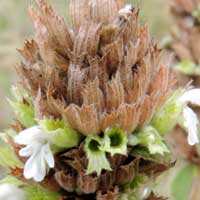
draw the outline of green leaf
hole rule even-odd
[[[165,134],[171,131],[179,121],[180,115],[183,109],[183,106],[179,104],[177,104],[177,101],[184,92],[184,90],[182,89],[177,89],[173,94],[161,108],[156,114],[151,123],[158,131],[161,134]]]
[[[112,170],[108,161],[106,157],[106,155],[105,151],[102,150],[102,139],[97,136],[95,138],[95,136],[93,137],[87,137],[85,141],[84,148],[85,151],[88,159],[88,165],[86,174],[90,174],[96,172],[98,176],[102,173],[101,172],[103,169],[108,170]]]
[[[103,146],[102,150],[106,151],[107,152],[111,153],[111,157],[112,156],[115,154],[119,154],[126,155],[127,153],[127,134],[123,132],[120,128],[116,127],[118,128],[111,129],[107,129],[105,132],[103,140]]]
[[[181,170],[177,175],[173,181],[171,188],[172,194],[174,198],[174,200],[187,200],[189,199],[189,195],[191,191],[192,187],[192,184],[193,180],[197,173],[197,169],[194,165],[188,164],[188,165],[181,169]]]
[[[32,102],[29,96],[28,97],[28,93],[23,89],[25,88],[14,86],[12,86],[11,91],[12,95],[15,99],[17,102],[21,102],[24,100],[22,99],[26,99],[30,104]]]
[[[193,11],[192,15],[198,19],[200,22],[200,5],[198,5],[196,10]]]
[[[13,101],[9,99],[8,100],[8,101],[14,110],[15,113],[18,120],[27,128],[33,126],[37,124],[35,120],[34,108],[32,104],[32,101],[26,92],[26,91],[21,88],[20,88],[13,86],[11,90],[13,96],[15,100]]]
[[[8,100],[10,104],[14,110],[15,113],[17,118],[26,128],[31,127],[37,124],[35,120],[35,117],[34,110],[33,106],[17,102],[16,102],[9,100]]]
[[[9,175],[8,176],[1,180],[0,181],[0,185],[3,184],[11,184],[21,188],[22,190],[26,192],[27,198],[29,200],[59,200],[60,196],[60,194],[56,192],[51,192],[44,189],[40,187],[34,186],[30,186],[23,182],[19,180],[16,177]]]
[[[1,133],[0,136],[0,165],[2,165],[4,167],[17,168],[15,167],[19,168],[23,168],[23,164],[17,157],[15,153],[13,148],[6,142],[6,139],[5,134]]]
[[[51,144],[56,146],[62,149],[70,148],[78,145],[81,139],[79,134],[72,129],[66,126],[64,122],[61,120],[43,119],[45,120],[41,120],[39,123],[42,128],[47,136]]]
[[[151,126],[148,126],[139,132],[140,133],[130,135],[128,139],[128,142],[130,146],[134,146],[138,145],[143,146],[147,148],[150,154],[157,154],[164,155],[164,153],[169,153],[169,150],[167,146],[163,141],[163,139],[155,128]]]
[[[177,71],[183,74],[190,76],[199,76],[200,74],[200,66],[196,65],[193,62],[189,61],[183,61],[179,63],[173,68]],[[196,13],[196,16],[200,17],[200,16],[199,13],[200,15],[199,11],[197,15],[197,12],[193,12]]]
[[[145,159],[143,160],[148,160],[153,162],[162,163],[168,163],[172,162],[172,157],[171,153],[165,153],[164,156],[157,153],[158,154],[150,154],[149,150],[145,147],[137,146],[131,150],[130,155],[134,156],[135,157],[139,157]]]
[[[28,200],[59,200],[61,196],[60,195],[59,193],[47,191],[39,187],[33,186],[28,186],[24,188],[24,190],[27,194]]]
[[[8,135],[8,136],[13,137],[17,135],[16,131],[12,129],[9,129],[5,131]]]
[[[24,183],[15,177],[10,175],[7,176],[1,180],[0,181],[0,185],[3,184],[7,184],[5,183],[14,185],[16,186],[19,187],[26,185]]]

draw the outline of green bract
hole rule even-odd
[[[177,71],[182,73],[183,74],[191,76],[199,76],[200,74],[200,66],[195,65],[193,62],[189,61],[183,61],[179,63],[175,66],[175,70],[177,70]],[[200,18],[200,15],[199,16]]]
[[[196,10],[194,11],[193,11],[192,15],[195,17],[199,20],[200,20],[200,5],[198,5]]]
[[[126,155],[127,153],[127,137],[126,133],[124,133],[121,129],[117,127],[118,128],[111,129],[107,129],[105,132],[103,142],[103,150],[107,152],[111,153],[112,157],[115,154],[119,154]]]
[[[44,119],[45,120],[41,120],[39,123],[44,132],[47,136],[47,137],[51,144],[56,146],[60,148],[70,148],[78,145],[78,144],[80,140],[80,136],[72,129],[66,126],[64,122],[62,120]]]
[[[27,199],[30,200],[59,200],[61,196],[60,195],[59,193],[53,192],[48,191],[43,189],[39,187],[33,186],[28,186],[24,188],[24,192],[25,191],[27,195]]]
[[[31,99],[28,96],[24,91],[20,91],[17,87],[12,87],[12,94],[15,99],[15,101],[13,101],[9,99],[8,100],[10,104],[13,108],[17,118],[26,128],[36,125],[34,110]],[[24,103],[25,102],[27,103]]]
[[[25,127],[30,127],[36,125],[34,110],[32,106],[21,103],[11,101],[10,99],[9,101],[10,103],[13,108],[17,118]]]
[[[171,131],[179,121],[180,119],[180,115],[183,109],[183,106],[177,103],[178,98],[186,91],[183,89],[177,89],[164,105],[156,114],[151,123],[158,131],[161,134],[165,134]]]
[[[25,99],[29,101],[30,103],[31,101],[31,99],[30,99],[28,94],[22,87],[20,88],[16,86],[12,86],[11,91],[12,95],[15,99],[18,103],[19,102],[23,101],[23,99]]]
[[[106,157],[106,155],[105,151],[102,150],[102,139],[97,136],[93,136],[95,137],[87,137],[85,141],[84,149],[87,155],[88,161],[88,165],[86,174],[90,174],[96,172],[98,176],[99,175],[100,175],[102,170],[104,169],[107,170],[111,170],[111,169],[110,165]]]
[[[15,177],[10,175],[7,176],[1,180],[0,181],[0,185],[3,184],[10,184],[14,185],[18,187],[24,186],[24,183]]]
[[[151,154],[148,149],[148,148],[140,146],[137,146],[130,151],[130,155],[134,156],[135,157],[139,157],[145,160],[146,160],[159,163],[168,163],[172,162],[172,157],[170,152],[165,152],[164,156],[158,153],[154,154]]]
[[[15,153],[13,148],[6,142],[6,139],[5,134],[1,133],[0,136],[0,165],[6,167],[13,168],[13,169],[17,167],[18,168],[23,168],[23,164],[17,157]]]
[[[128,139],[128,142],[130,146],[134,146],[138,145],[146,147],[150,153],[151,154],[159,154],[163,155],[164,153],[169,152],[169,150],[165,143],[164,143],[162,138],[158,132],[154,127],[150,126],[149,126],[145,128],[138,133],[130,135]]]

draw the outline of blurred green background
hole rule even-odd
[[[10,94],[9,92],[12,84],[14,84],[16,80],[15,66],[20,60],[19,56],[16,50],[17,48],[21,48],[23,45],[23,41],[32,37],[33,33],[32,25],[30,19],[27,14],[27,9],[28,5],[36,3],[33,0],[0,0],[0,130],[1,130],[8,126],[12,118],[11,111],[6,99]],[[159,0],[128,0],[128,3],[132,3],[141,6],[141,16],[143,21],[147,21],[149,23],[151,31],[154,37],[158,40],[164,36],[168,34],[169,30],[170,18],[168,12],[168,8],[167,1]],[[69,0],[48,0],[66,17],[67,15],[67,7]]]

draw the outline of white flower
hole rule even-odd
[[[192,89],[188,91],[187,91],[179,98],[178,103],[188,105],[186,104],[190,103],[194,105],[200,106],[200,89],[195,88],[197,89]]]
[[[179,98],[177,103],[183,105],[183,125],[188,132],[188,142],[190,145],[194,145],[198,143],[199,143],[198,133],[199,129],[199,123],[197,115],[196,115],[192,109],[188,107],[188,105],[189,103],[197,106],[200,106],[200,89],[192,89],[188,91],[187,91]]]
[[[3,200],[27,200],[25,192],[20,189],[17,187],[13,185],[9,184],[4,184],[0,185],[0,199]]]
[[[198,134],[198,126],[199,124],[197,116],[193,111],[192,109],[186,106],[183,111],[184,122],[184,126],[188,131],[188,143],[191,145],[196,145],[194,144],[199,143]]]
[[[38,182],[42,181],[45,177],[46,173],[48,172],[49,168],[54,168],[55,163],[53,155],[45,135],[41,129],[40,126],[35,126],[30,128],[29,128],[19,133],[20,134],[15,137],[15,142],[21,145],[27,145],[19,151],[19,155],[23,157],[29,157],[29,158],[25,164],[24,171],[24,176],[27,180],[32,178],[36,181]]]

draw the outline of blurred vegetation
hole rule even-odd
[[[11,86],[16,80],[16,74],[14,68],[17,63],[19,63],[19,56],[16,50],[17,48],[21,48],[23,45],[23,41],[32,37],[33,31],[32,25],[30,19],[27,14],[27,8],[31,3],[35,4],[34,0],[0,0],[0,99],[0,130],[8,126],[8,124],[11,120],[12,117],[10,108],[5,98],[10,95],[9,91]],[[169,32],[169,21],[167,5],[166,1],[160,0],[127,0],[128,3],[132,3],[141,7],[141,12],[142,20],[149,23],[152,34],[158,39],[162,37]],[[70,0],[48,0],[66,17],[67,15],[67,5]]]

